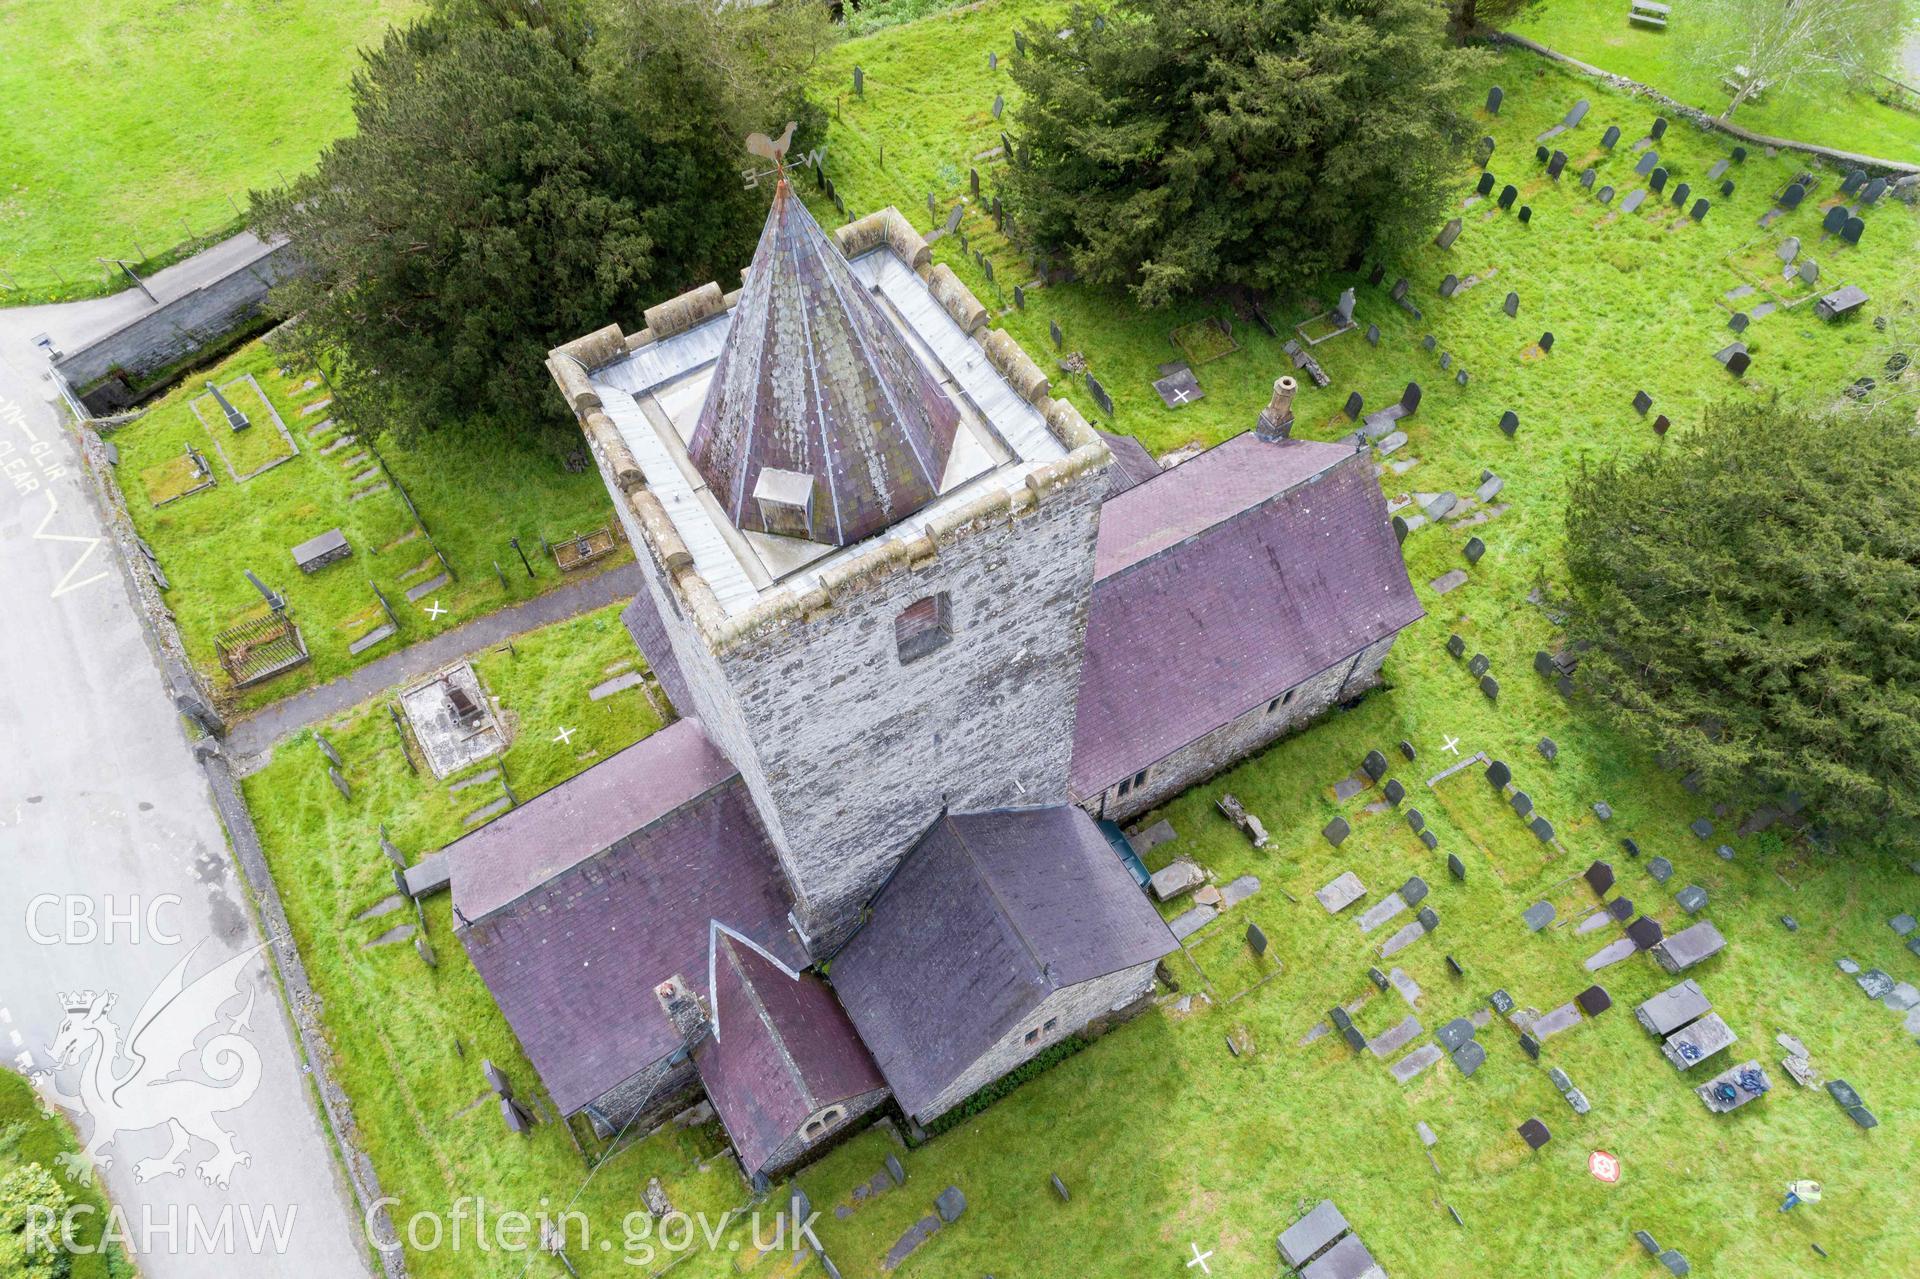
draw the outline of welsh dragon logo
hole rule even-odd
[[[255,945],[188,983],[186,973],[198,946],[177,964],[146,999],[123,1043],[120,1028],[109,1018],[116,996],[84,990],[63,996],[66,1015],[49,1050],[56,1070],[79,1064],[79,1092],[65,1094],[48,1073],[38,1081],[47,1095],[64,1109],[92,1118],[92,1130],[81,1153],[58,1156],[71,1176],[90,1182],[93,1168],[112,1166],[107,1149],[120,1134],[167,1126],[172,1140],[164,1156],[137,1160],[133,1171],[140,1182],[185,1172],[182,1160],[196,1139],[213,1146],[212,1156],[196,1166],[199,1176],[210,1185],[226,1189],[236,1166],[252,1162],[213,1116],[242,1107],[255,1093],[262,1077],[259,1052],[240,1032],[250,1028],[254,992],[247,990],[245,1007],[221,1028],[221,1008],[240,994],[240,976],[262,947]],[[181,1076],[182,1067],[191,1053],[205,1080]],[[196,1042],[210,1030],[219,1030],[196,1050]]]

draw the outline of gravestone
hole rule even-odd
[[[856,63],[853,69],[853,92],[857,95],[863,95],[863,87],[864,75],[862,67]]]
[[[1738,351],[1731,355],[1726,364],[1727,371],[1737,378],[1744,375],[1751,363],[1750,356],[1744,351]]]
[[[1542,334],[1538,342],[1539,347],[1543,353],[1550,353],[1553,347],[1555,339],[1552,331],[1547,331]]]
[[[1503,90],[1499,85],[1493,85],[1489,90],[1486,98],[1485,109],[1487,113],[1497,115],[1503,99]]]
[[[1462,226],[1462,220],[1456,217],[1450,220],[1436,238],[1435,244],[1443,250],[1450,248],[1461,232]]]
[[[1636,950],[1650,950],[1661,942],[1664,931],[1658,922],[1643,915],[1628,925],[1626,929],[1627,936]]]
[[[1405,787],[1396,779],[1389,779],[1383,789],[1383,794],[1388,802],[1397,806],[1405,799]]]
[[[967,1206],[966,1198],[957,1186],[948,1185],[935,1199],[935,1208],[942,1222],[950,1224],[958,1219],[964,1212]]]
[[[1013,299],[1016,309],[1024,310],[1026,298],[1023,286],[1016,285],[1013,290]]]
[[[1847,243],[1857,245],[1864,230],[1864,221],[1857,216],[1848,218],[1841,231],[1841,238]]]
[[[1506,315],[1510,318],[1517,317],[1520,300],[1517,292],[1509,292],[1506,296],[1503,306]]]
[[[1439,289],[1440,295],[1444,298],[1450,298],[1457,289],[1459,284],[1459,276],[1450,273],[1444,277]],[[1430,336],[1427,341],[1432,342],[1433,340]]]
[[[1546,1125],[1536,1117],[1525,1121],[1517,1130],[1520,1136],[1532,1150],[1536,1151],[1544,1147],[1551,1139],[1551,1134]]]
[[[1422,907],[1417,914],[1417,920],[1422,930],[1429,933],[1437,929],[1439,921],[1438,913],[1430,907]]]
[[[1657,116],[1649,130],[1649,137],[1655,141],[1661,140],[1668,126],[1668,120],[1663,116]]]
[[[1689,212],[1690,219],[1697,223],[1702,222],[1710,206],[1708,200],[1703,197],[1695,201]]]
[[[1409,878],[1398,891],[1403,900],[1410,906],[1416,906],[1428,896],[1430,888],[1422,878],[1416,875]]]
[[[1056,350],[1062,349],[1064,340],[1063,334],[1056,320],[1049,319],[1049,333]]]
[[[1518,219],[1522,224],[1526,224],[1530,223],[1532,212],[1530,206],[1523,206],[1518,211]]]
[[[1563,151],[1555,150],[1552,154],[1548,165],[1547,174],[1551,179],[1558,180],[1567,161],[1567,156]]]
[[[1511,780],[1511,768],[1501,760],[1493,760],[1487,767],[1484,774],[1489,784],[1498,791],[1503,790]]]
[[[1377,782],[1385,775],[1388,765],[1385,756],[1377,750],[1371,750],[1363,759],[1362,768],[1371,779]]]
[[[1486,549],[1484,541],[1477,536],[1470,538],[1464,548],[1463,553],[1470,564],[1477,564],[1484,554]]]
[[[1004,108],[1004,99],[1002,95],[996,94],[991,107],[992,116],[996,120],[1000,119]]]
[[[1417,833],[1424,828],[1425,824],[1424,816],[1418,808],[1408,808],[1405,813],[1406,823],[1413,832]]]
[[[1583,189],[1592,190],[1597,176],[1597,170],[1591,167],[1582,171],[1579,181]]]
[[[1600,144],[1602,148],[1610,151],[1616,146],[1621,134],[1619,126],[1609,126],[1603,135]]]
[[[1486,1049],[1476,1041],[1470,1039],[1451,1054],[1453,1060],[1464,1076],[1470,1077],[1487,1059]]]
[[[1380,339],[1380,333],[1377,324],[1370,324],[1365,334],[1365,337],[1370,346],[1377,347]]]
[[[1530,823],[1530,829],[1539,841],[1543,843],[1551,843],[1555,837],[1555,829],[1545,817],[1536,815]]]
[[[1576,996],[1576,1001],[1583,1012],[1590,1016],[1596,1016],[1612,1007],[1611,995],[1602,987],[1594,984]]]
[[[1716,955],[1725,945],[1725,939],[1710,921],[1700,921],[1677,933],[1666,937],[1651,949],[1654,957],[1667,971],[1676,975]]]
[[[1557,744],[1549,737],[1543,737],[1537,745],[1537,749],[1545,760],[1552,763],[1557,757]]]
[[[1529,794],[1523,790],[1515,790],[1510,798],[1509,802],[1516,815],[1524,819],[1532,813],[1533,803]]]
[[[1649,176],[1649,185],[1656,194],[1663,191],[1669,176],[1667,170],[1663,167],[1656,167]]]
[[[1863,206],[1869,206],[1875,203],[1888,189],[1888,181],[1882,177],[1875,177],[1865,188],[1862,193],[1861,200]]]
[[[1495,177],[1489,172],[1483,171],[1476,187],[1476,194],[1482,197],[1491,194],[1495,185]]]
[[[1505,410],[1499,422],[1499,427],[1503,433],[1510,437],[1516,435],[1519,425],[1519,420],[1516,413],[1511,410]]]
[[[1802,201],[1806,194],[1806,189],[1797,181],[1787,186],[1781,196],[1779,202],[1780,207],[1789,210],[1796,208]]]
[[[1487,167],[1496,149],[1496,143],[1494,138],[1490,136],[1483,136],[1476,147],[1476,164],[1484,171]]]
[[[1450,875],[1457,881],[1465,882],[1466,874],[1466,869],[1464,864],[1458,856],[1450,853],[1447,864]]]
[[[1690,185],[1682,181],[1675,186],[1670,199],[1675,208],[1684,208],[1691,193]]]
[[[1791,264],[1797,257],[1801,248],[1801,242],[1798,237],[1788,236],[1777,249],[1777,255],[1783,263]]]
[[[1691,885],[1679,891],[1676,897],[1677,904],[1690,915],[1699,913],[1707,905],[1708,895],[1705,889],[1697,885]]]
[[[1423,845],[1430,851],[1437,850],[1437,837],[1431,829],[1425,829],[1418,834]],[[1914,950],[1916,954],[1920,954],[1920,938],[1916,938],[1908,944]]]
[[[1509,184],[1504,186],[1497,200],[1498,207],[1503,210],[1510,208],[1519,194],[1515,186]]]
[[[1837,234],[1844,226],[1849,216],[1846,206],[1842,205],[1836,205],[1829,208],[1823,218],[1822,225],[1823,231],[1832,234]]]
[[[1101,384],[1094,378],[1092,374],[1088,372],[1085,376],[1086,389],[1096,404],[1106,416],[1110,417],[1114,416],[1114,407],[1109,395]]]
[[[1621,212],[1628,214],[1635,212],[1645,200],[1647,193],[1646,188],[1637,188],[1628,194],[1621,204]]]
[[[1588,111],[1590,106],[1589,101],[1580,98],[1569,111],[1563,121],[1563,126],[1570,129],[1576,127],[1581,123]]]
[[[1605,185],[1596,193],[1596,197],[1602,204],[1610,204],[1615,193],[1615,189],[1610,185]]]
[[[1464,655],[1465,647],[1464,639],[1456,633],[1449,636],[1446,647],[1450,655],[1457,659]]]
[[[1542,145],[1536,147],[1536,157],[1537,161],[1543,164],[1548,163],[1550,157],[1548,148]]]
[[[1611,864],[1595,859],[1582,874],[1584,880],[1596,895],[1603,898],[1613,888],[1615,881],[1615,874]]]
[[[1730,198],[1734,193],[1735,189],[1735,185],[1733,181],[1729,179],[1722,182],[1719,191],[1722,198]]]
[[[1366,891],[1364,885],[1352,871],[1346,871],[1315,892],[1315,897],[1329,914],[1337,913],[1364,895]]]
[[[1538,1061],[1541,1049],[1539,1042],[1531,1035],[1523,1032],[1519,1037],[1519,1043],[1523,1051],[1533,1060]]]
[[[1329,843],[1336,847],[1343,842],[1352,831],[1345,818],[1336,816],[1323,830],[1323,835]]]
[[[1363,401],[1359,392],[1355,391],[1350,393],[1342,412],[1351,421],[1357,421],[1362,411]]]
[[[1322,1200],[1310,1211],[1278,1236],[1277,1244],[1280,1255],[1290,1268],[1304,1265],[1350,1229],[1349,1223],[1330,1200]]]
[[[1657,152],[1649,151],[1641,156],[1633,171],[1636,176],[1648,176],[1659,164],[1659,157]]]
[[[1422,390],[1418,383],[1410,381],[1404,390],[1399,404],[1403,410],[1403,416],[1411,416],[1416,412],[1422,396]]]
[[[1651,397],[1643,390],[1637,390],[1632,401],[1634,409],[1643,417],[1653,404]]]

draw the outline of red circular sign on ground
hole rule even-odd
[[[1616,1157],[1605,1151],[1593,1151],[1589,1158],[1589,1171],[1596,1179],[1608,1184],[1616,1183],[1620,1178],[1622,1169],[1619,1161]]]

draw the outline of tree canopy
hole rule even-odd
[[[1772,402],[1714,408],[1700,428],[1637,460],[1612,459],[1586,465],[1573,483],[1567,515],[1568,637],[1585,646],[1576,676],[1620,728],[1679,767],[1698,774],[1703,793],[1739,806],[1797,809],[1841,834],[1911,836],[1920,822],[1920,523],[1920,445],[1908,411],[1828,415]]]
[[[565,418],[542,367],[548,349],[698,284],[738,272],[757,237],[766,196],[741,184],[748,129],[778,130],[789,117],[818,126],[797,86],[824,38],[824,19],[810,0],[779,0],[766,7],[713,6],[700,0],[594,0],[572,6],[516,6],[509,0],[455,0],[371,50],[351,89],[357,130],[326,149],[315,171],[283,190],[255,195],[254,222],[265,233],[285,234],[314,271],[279,290],[278,306],[300,319],[288,339],[297,352],[332,364],[342,408],[363,425],[409,432],[476,418],[518,430]]]
[[[1726,77],[1736,88],[1720,118],[1728,119],[1753,96],[1768,91],[1777,93],[1824,85],[1833,89],[1885,70],[1909,28],[1906,0],[1701,0],[1689,8],[1686,21],[1675,26],[1687,60],[1713,78]]]
[[[1082,5],[1072,9],[1062,38],[1046,23],[1027,27],[1026,54],[1011,61],[1011,74],[1024,93],[1013,133],[1016,162],[1002,173],[1019,231],[1043,251],[1063,253],[1082,279],[1123,287],[1148,306],[1230,285],[1276,292],[1300,287],[1377,250],[1431,233],[1448,201],[1471,125],[1459,109],[1465,75],[1483,55],[1448,43],[1445,8],[1417,0],[1121,0],[1103,16]]]

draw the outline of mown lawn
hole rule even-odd
[[[347,0],[326,4],[291,4],[270,0],[233,0],[185,5],[157,0],[115,0],[81,6],[50,0],[7,0],[0,4],[0,97],[8,106],[0,116],[0,270],[35,301],[87,296],[124,287],[124,279],[105,281],[98,257],[160,262],[172,246],[234,227],[252,189],[273,186],[312,166],[321,148],[352,126],[346,91],[361,49],[420,7],[414,0]]]
[[[312,371],[284,374],[266,345],[255,342],[209,372],[194,375],[132,424],[111,435],[120,457],[117,476],[134,522],[172,584],[166,596],[194,664],[234,707],[247,710],[330,678],[426,636],[562,584],[565,579],[539,541],[599,527],[613,519],[604,487],[592,466],[570,473],[562,455],[577,447],[570,435],[524,441],[463,431],[456,425],[408,447],[362,439],[332,415],[326,388]],[[308,663],[262,684],[236,690],[217,659],[214,636],[240,619],[265,613],[263,600],[243,574],[249,569],[286,598],[312,657]],[[290,548],[335,527],[343,531],[354,553],[309,575],[296,567]],[[356,655],[350,644],[385,621],[376,586],[398,619],[398,634]],[[254,424],[235,434],[205,387],[211,380]],[[299,453],[290,460],[236,482],[287,450],[260,393],[285,425]],[[418,507],[430,540],[378,466],[381,458]],[[209,463],[214,484],[201,489],[186,451],[190,443]],[[446,572],[434,546],[452,567],[453,579],[410,602],[406,594]],[[621,540],[617,552],[584,572],[624,561],[631,554]],[[508,541],[517,535],[528,558],[525,566]]]
[[[1618,0],[1536,0],[1502,25],[1507,29],[1594,66],[1658,88],[1681,101],[1717,116],[1732,99],[1720,81],[1742,57],[1730,53],[1722,67],[1703,66],[1686,54],[1683,32],[1689,16],[1684,5],[1675,5],[1671,25],[1664,30],[1628,22],[1629,4]],[[1893,106],[1869,93],[1790,85],[1741,106],[1734,122],[1758,132],[1903,161],[1920,160],[1920,111]]]
[[[34,1164],[53,1174],[68,1203],[79,1209],[72,1218],[74,1242],[84,1250],[60,1259],[71,1268],[57,1273],[75,1279],[130,1279],[135,1271],[117,1244],[102,1245],[108,1205],[98,1184],[77,1182],[63,1170],[59,1156],[77,1154],[80,1145],[64,1116],[44,1110],[30,1082],[10,1070],[0,1069],[0,1179]],[[10,1200],[6,1206],[9,1230],[21,1225],[10,1214],[27,1206]],[[31,1273],[39,1274],[38,1264],[47,1259],[30,1253],[37,1266]],[[28,1273],[9,1269],[6,1274]]]
[[[462,1195],[484,1199],[490,1212],[564,1210],[606,1150],[581,1123],[573,1136],[538,1102],[541,1124],[525,1139],[508,1134],[480,1071],[484,1059],[505,1069],[523,1098],[540,1095],[537,1079],[454,934],[448,895],[425,902],[426,932],[438,963],[428,969],[408,937],[379,945],[374,940],[416,919],[410,904],[394,909],[391,867],[379,844],[380,826],[413,861],[471,830],[464,818],[505,795],[496,767],[522,802],[648,735],[662,722],[648,693],[634,687],[594,702],[588,691],[608,678],[644,665],[612,607],[522,637],[475,660],[479,676],[513,730],[508,752],[436,783],[427,772],[409,772],[384,696],[318,727],[341,757],[354,797],[344,800],[328,779],[327,763],[309,730],[280,744],[270,765],[245,779],[243,789],[316,992],[324,1003],[328,1046],[353,1104],[359,1140],[373,1159],[402,1231],[414,1212],[452,1213]],[[575,1204],[616,1242],[612,1257],[575,1255],[585,1273],[648,1273],[626,1267],[623,1217],[637,1209],[647,1180],[657,1175],[677,1208],[721,1212],[747,1198],[715,1127],[673,1129],[606,1160]],[[496,1251],[480,1256],[470,1234],[465,1246],[409,1251],[411,1273],[423,1276],[518,1274],[528,1257]],[[563,727],[574,730],[566,743],[552,740]]]

